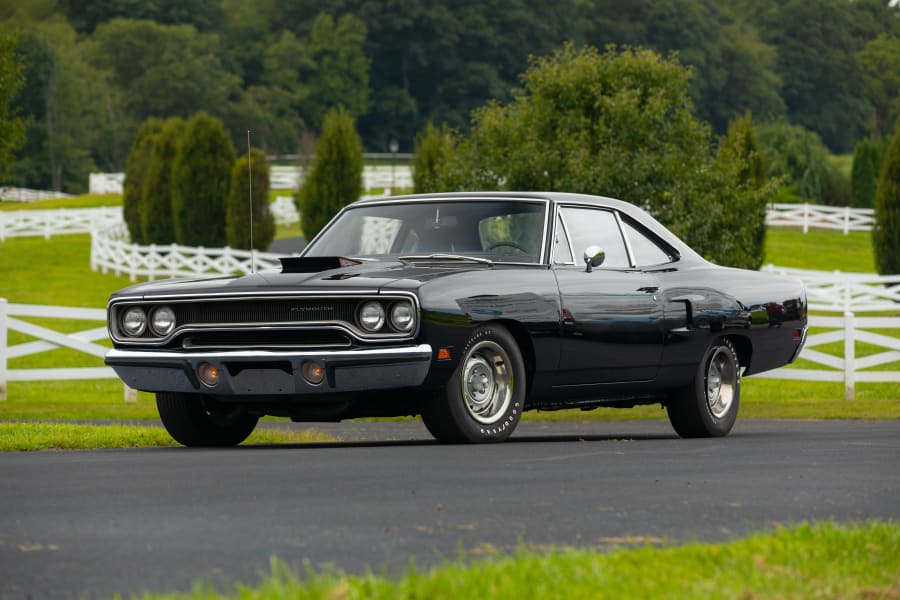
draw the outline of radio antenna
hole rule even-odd
[[[250,130],[247,130],[248,165],[248,190],[249,194],[250,236],[250,251],[251,273],[255,273],[255,260],[253,240],[253,208],[252,185],[252,160],[251,151]]]

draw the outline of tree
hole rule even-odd
[[[266,250],[274,237],[275,231],[274,217],[270,211],[268,198],[269,188],[269,164],[265,152],[253,147],[249,155],[243,155],[235,164],[232,170],[230,192],[226,215],[227,244],[231,247],[247,249],[251,247],[251,228],[250,211],[252,205],[252,240],[254,249]]]
[[[871,208],[874,204],[874,197],[879,178],[884,150],[882,143],[878,140],[867,138],[862,140],[857,144],[854,154],[851,175],[851,188],[852,206],[862,208]]]
[[[210,247],[221,247],[225,245],[225,209],[229,188],[231,171],[235,158],[235,150],[221,120],[202,112],[193,116],[186,124],[183,140],[179,147],[172,169],[172,213],[176,239],[179,244]]]
[[[874,108],[872,130],[878,137],[887,137],[893,129],[900,116],[900,36],[884,33],[870,41],[856,56],[862,67],[866,84],[867,95]]]
[[[445,126],[436,129],[430,120],[426,125],[425,130],[417,135],[415,139],[415,153],[413,165],[413,174],[414,192],[419,193],[446,191],[442,183],[446,178],[447,163],[454,150],[454,134]]]
[[[0,31],[0,181],[5,177],[12,160],[13,152],[24,142],[24,125],[20,117],[13,112],[10,107],[12,101],[23,84],[22,70],[22,63],[15,55],[16,40],[14,36]]]
[[[792,194],[816,203],[823,203],[828,179],[828,150],[822,143],[818,135],[799,126],[786,123],[772,123],[761,126],[759,130],[759,139],[765,161],[768,168],[768,174],[773,177],[781,177],[789,186]]]
[[[158,132],[154,137],[141,200],[141,212],[140,216],[141,236],[146,244],[170,244],[175,242],[176,238],[172,214],[172,170],[179,147],[184,136],[185,122],[176,116],[162,123]]]
[[[162,127],[162,121],[155,118],[150,118],[143,123],[138,131],[126,164],[123,192],[123,216],[133,243],[146,243],[142,226],[142,206],[148,179],[150,164],[154,146],[158,135]]]
[[[522,79],[524,87],[507,106],[494,102],[475,112],[472,135],[461,142],[449,165],[446,185],[463,189],[557,190],[615,196],[644,207],[706,257],[724,264],[753,267],[761,258],[753,254],[755,226],[747,227],[733,215],[758,201],[761,191],[741,186],[736,174],[744,169],[735,157],[725,170],[713,159],[709,127],[693,116],[688,95],[690,72],[674,58],[666,59],[649,50],[608,47],[604,54],[591,47],[577,48],[571,43],[547,57],[535,58]]]
[[[362,144],[355,128],[354,120],[344,108],[329,110],[325,117],[321,136],[316,146],[315,156],[298,193],[298,208],[301,214],[301,228],[307,240],[312,239],[342,207],[358,199],[362,190],[361,178],[363,167]]]
[[[875,196],[875,223],[872,236],[878,272],[883,275],[900,273],[900,127],[897,127],[886,151]]]
[[[189,24],[201,31],[219,30],[225,17],[219,0],[156,0],[149,2],[142,0],[59,0],[60,8],[81,33],[92,33],[98,25],[116,18],[147,19],[163,24]]]

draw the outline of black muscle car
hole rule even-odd
[[[367,199],[349,205],[296,257],[283,258],[281,270],[222,279],[174,280],[136,285],[113,294],[108,305],[108,328],[114,345],[105,360],[130,387],[156,393],[161,420],[173,438],[184,445],[234,445],[246,439],[262,415],[275,415],[299,421],[337,421],[348,418],[421,414],[429,431],[441,442],[487,442],[508,439],[524,411],[662,403],[676,432],[683,437],[724,436],[731,430],[738,412],[741,376],[782,366],[795,360],[807,336],[807,300],[801,282],[758,272],[719,267],[704,260],[643,210],[621,201],[583,194],[530,193],[459,193]]]

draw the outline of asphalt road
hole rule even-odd
[[[284,447],[249,447],[215,451],[178,448],[9,454],[0,457],[0,598],[108,597],[117,592],[187,590],[199,577],[217,586],[256,582],[274,555],[299,568],[305,560],[318,569],[330,564],[349,571],[401,572],[412,556],[420,566],[464,554],[480,557],[488,544],[505,551],[521,544],[542,548],[547,545],[609,547],[627,536],[674,541],[722,540],[802,520],[900,519],[900,421],[856,422],[739,421],[731,437],[713,440],[678,440],[663,419],[658,422],[521,424],[512,441],[502,445],[442,446],[431,442],[421,423],[342,424],[321,428],[352,442]]]

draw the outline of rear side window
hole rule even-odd
[[[606,254],[606,258],[600,268],[629,268],[630,266],[623,237],[614,214],[609,210],[563,207],[560,211],[570,238],[575,255],[580,258],[589,246],[599,246]]]
[[[643,267],[657,265],[671,262],[673,258],[670,254],[656,243],[649,236],[623,218],[623,223],[634,257],[635,262],[637,267]]]

